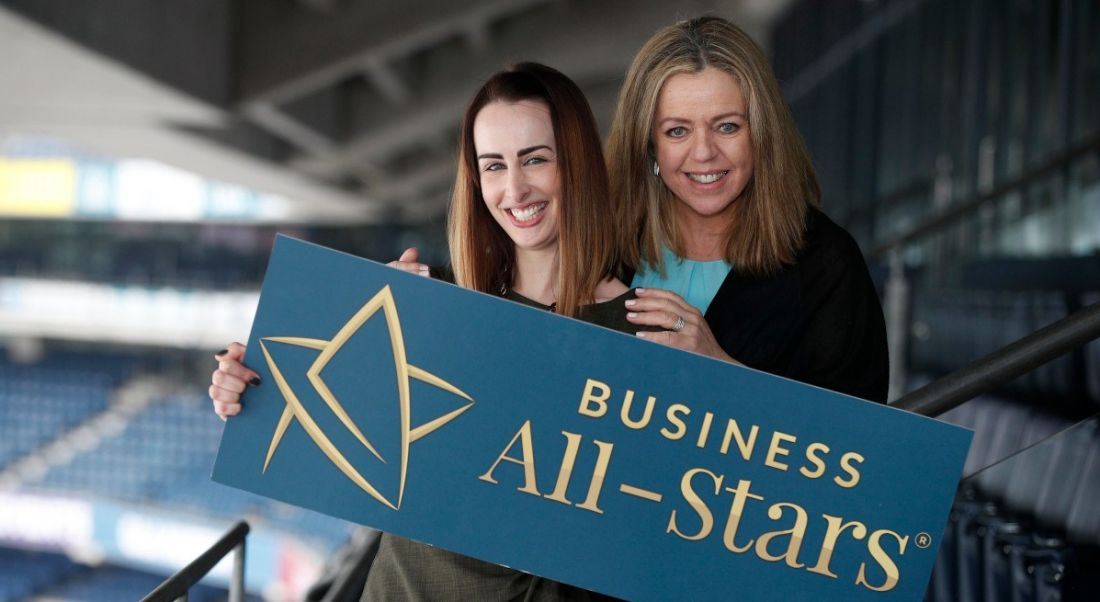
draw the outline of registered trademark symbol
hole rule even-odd
[[[928,533],[922,532],[915,535],[915,544],[918,548],[925,549],[931,546],[932,538]]]

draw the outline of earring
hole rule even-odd
[[[652,171],[654,176],[659,176],[660,172],[660,168],[659,165],[656,160],[654,160],[653,165]]]

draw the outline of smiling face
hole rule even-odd
[[[480,110],[473,124],[473,137],[478,166],[482,197],[489,211],[519,250],[538,250],[555,248],[558,238],[558,220],[560,201],[560,183],[556,144],[549,107],[538,101],[525,100],[514,103],[492,102]]]
[[[752,178],[753,162],[747,103],[736,79],[724,71],[709,67],[697,73],[680,73],[669,78],[660,90],[653,128],[653,139],[661,179],[678,199],[677,212],[689,223],[716,221],[727,224],[735,200],[741,195]]]

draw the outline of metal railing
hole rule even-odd
[[[890,405],[927,416],[937,416],[988,390],[1005,383],[1100,336],[1100,301],[975,361],[952,373],[907,394]]]
[[[908,319],[910,287],[906,277],[902,253],[907,246],[943,231],[970,217],[1013,192],[1068,168],[1076,161],[1090,154],[1100,154],[1100,134],[1096,134],[1067,148],[1014,178],[995,186],[991,182],[991,167],[986,170],[989,181],[980,186],[980,192],[959,202],[952,202],[949,170],[933,180],[916,182],[915,188],[902,190],[904,194],[918,194],[922,190],[931,190],[933,207],[943,207],[910,229],[875,246],[868,255],[868,260],[885,262],[889,268],[884,303],[891,357],[890,389],[889,398],[893,400],[899,398],[905,389],[908,375],[905,362],[902,358],[908,345],[909,326]]]
[[[189,589],[210,572],[230,551],[235,552],[233,571],[229,591],[229,602],[244,602],[244,570],[246,537],[251,529],[246,521],[240,521],[205,552],[185,567],[173,575],[141,600],[144,602],[166,602],[187,601]]]
[[[332,582],[320,602],[358,602],[368,574],[379,549],[381,532],[372,530],[361,529],[353,538],[353,542],[346,557],[340,565]]]

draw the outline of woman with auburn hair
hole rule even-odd
[[[636,55],[622,88],[607,147],[612,197],[619,219],[617,231],[625,263],[636,268],[632,283],[640,299],[625,301],[631,323],[661,327],[663,332],[638,333],[645,338],[873,401],[886,402],[888,369],[885,329],[881,307],[860,250],[851,236],[819,210],[820,190],[812,164],[765,55],[746,33],[722,18],[703,17],[674,24],[657,32]]]
[[[612,231],[605,225],[611,220],[606,169],[594,117],[582,92],[561,73],[541,65],[524,63],[491,78],[475,96],[465,113],[460,138],[460,158],[450,206],[448,234],[454,280],[460,286],[516,299],[516,294],[568,316],[581,316],[582,305],[624,294],[628,289],[613,276],[620,263]],[[482,110],[498,111],[505,107],[523,109],[525,105],[553,128],[543,136],[557,147],[520,148],[522,161],[513,168],[505,165],[505,158],[480,148],[488,145],[488,127],[477,129]],[[554,199],[537,200],[529,190],[502,190],[514,184],[521,187],[533,181],[513,182],[515,175],[524,173],[554,175],[553,184],[541,191]],[[514,129],[523,119],[500,119],[503,128]],[[513,199],[497,200],[500,195],[512,192]],[[518,209],[529,209],[534,212],[529,218]],[[534,244],[539,233],[543,236],[542,244]]]
[[[607,174],[594,117],[580,89],[563,74],[540,64],[522,63],[492,76],[474,97],[464,115],[460,137],[458,169],[451,202],[448,230],[455,282],[462,286],[630,333],[649,328],[628,322],[621,307],[635,295],[613,275],[620,263],[612,233]],[[384,533],[365,586],[362,600],[596,600],[605,596]],[[244,347],[237,342],[215,356],[219,363],[209,391],[217,413],[224,418],[241,412],[240,396],[248,384],[259,385],[258,375],[243,365]],[[407,254],[389,265],[417,273],[428,272]]]

